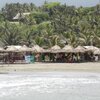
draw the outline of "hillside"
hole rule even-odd
[[[75,47],[78,45],[93,45],[99,47],[100,47],[100,5],[97,5],[93,7],[81,7],[77,8],[73,6],[66,6],[68,5],[57,3],[59,2],[49,3],[45,2],[41,7],[37,7],[36,5],[32,3],[31,4],[23,3],[25,4],[16,3],[6,4],[5,6],[0,13],[0,44],[3,45],[24,45],[32,46],[35,44],[37,44],[45,48],[48,48],[56,44],[60,45],[61,47],[67,44],[73,45]]]

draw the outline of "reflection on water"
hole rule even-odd
[[[100,74],[94,73],[82,73],[76,72],[78,73],[70,72],[41,72],[37,72],[35,73],[16,73],[4,74],[0,75],[0,100],[100,100]]]

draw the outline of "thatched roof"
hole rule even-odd
[[[11,45],[13,46],[9,46],[6,50],[6,52],[17,52],[18,50],[15,46]]]
[[[35,45],[33,48],[35,51],[40,53],[44,51],[44,49],[38,45]]]
[[[62,49],[66,51],[64,52],[74,52],[74,48],[70,45],[67,45],[63,48]]]
[[[4,50],[1,46],[0,49],[0,51],[3,51]]]
[[[80,46],[76,47],[76,49],[75,47],[74,52],[80,53],[84,53],[86,50],[84,47]]]
[[[55,45],[54,46],[50,48],[52,54],[53,53],[60,53],[62,51],[60,47],[61,46]]]
[[[100,56],[100,49],[98,49],[94,51],[94,54],[99,54]]]
[[[51,50],[60,50],[61,49],[60,46],[56,45],[52,47],[51,46]]]
[[[86,49],[86,51],[90,51],[95,52],[93,51],[98,50],[98,48],[94,46],[84,46]]]
[[[9,46],[6,47],[8,48],[12,46],[18,49],[22,47],[21,45],[11,45]]]
[[[25,45],[21,46],[18,50],[18,51],[23,52],[29,52],[33,51],[32,48],[30,48]]]
[[[0,52],[4,52],[5,51],[4,48],[0,47]]]

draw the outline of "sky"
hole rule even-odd
[[[47,0],[45,1],[52,2],[56,1],[55,2],[57,1],[62,3],[62,4],[66,3],[68,5],[73,5],[78,7],[81,6],[85,6],[85,7],[89,6],[93,6],[99,3],[100,0]],[[38,6],[42,5],[43,4],[45,0],[4,0],[0,0],[0,8],[1,8],[7,3],[18,3],[16,2],[23,3],[31,3],[31,2],[37,5]]]

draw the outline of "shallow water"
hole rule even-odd
[[[98,73],[89,73],[71,72],[37,72],[33,73],[17,73],[1,74],[0,77],[0,100],[100,100],[100,74]]]

